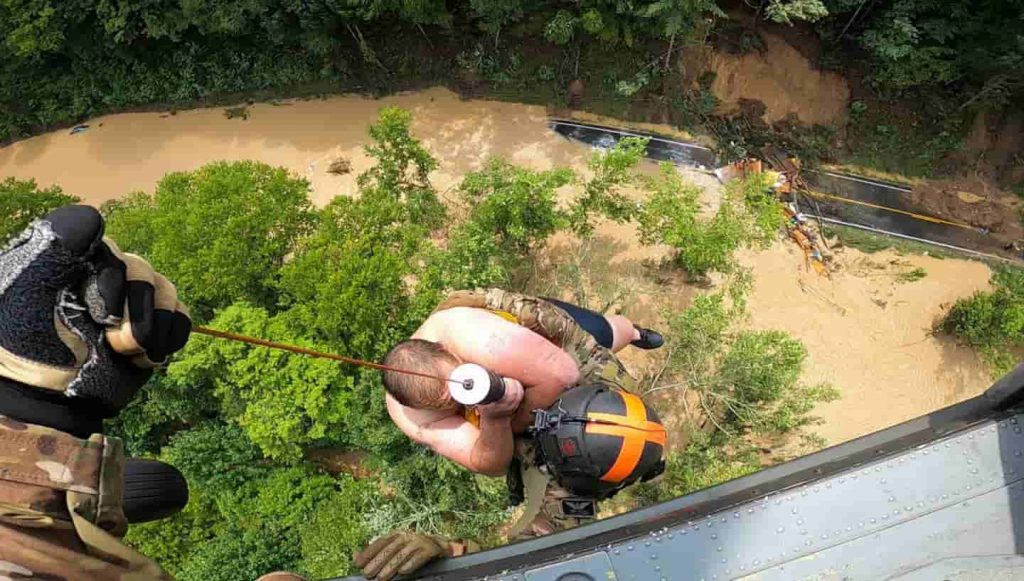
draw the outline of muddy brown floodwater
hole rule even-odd
[[[567,165],[584,172],[589,150],[546,129],[547,111],[541,107],[482,101],[464,101],[442,88],[376,100],[354,96],[250,106],[248,120],[227,119],[222,108],[165,113],[135,113],[106,116],[88,121],[91,129],[73,136],[65,129],[0,148],[0,177],[34,178],[43,186],[55,184],[95,205],[133,191],[150,191],[166,172],[194,169],[213,160],[253,159],[285,167],[310,181],[316,203],[356,192],[355,178],[369,163],[362,148],[368,141],[366,130],[381,107],[392,105],[408,108],[414,116],[413,131],[439,160],[441,169],[430,177],[441,192],[453,186],[464,173],[480,168],[488,156],[502,156],[535,170]],[[805,380],[832,382],[842,393],[842,400],[818,407],[824,422],[816,431],[835,444],[917,416],[979,393],[991,382],[974,353],[927,333],[949,303],[986,287],[990,272],[986,266],[970,261],[912,256],[898,259],[928,270],[924,279],[902,284],[893,277],[895,254],[868,257],[854,250],[845,250],[838,259],[844,268],[830,281],[808,272],[796,248],[780,241],[767,251],[742,253],[742,261],[753,269],[756,284],[750,298],[750,328],[785,330],[804,342],[809,352]],[[632,227],[609,224],[600,228],[594,248],[578,255],[581,263],[603,265],[595,274],[605,286],[626,288],[625,313],[655,326],[665,311],[683,309],[696,291],[679,277],[644,265],[665,255],[664,249],[640,247]],[[657,353],[624,353],[625,362],[644,372],[658,366]],[[341,156],[351,162],[352,172],[341,176],[328,173],[328,166]],[[718,186],[704,174],[683,172],[712,193]],[[570,240],[553,240],[555,249],[579,252]],[[882,265],[863,269],[863,259]]]

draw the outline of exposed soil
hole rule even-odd
[[[330,474],[348,474],[356,478],[365,478],[373,475],[373,471],[364,464],[369,454],[364,452],[329,449],[313,449],[306,452],[306,458]]]
[[[868,256],[855,249],[839,249],[835,259],[839,269],[830,280],[805,269],[802,253],[792,244],[780,243],[765,252],[743,252],[742,262],[753,268],[756,283],[749,298],[750,326],[757,329],[783,329],[802,341],[809,351],[803,381],[831,383],[840,390],[841,400],[819,406],[815,412],[825,421],[814,430],[833,445],[952,404],[980,393],[991,381],[974,352],[930,331],[955,300],[988,287],[989,269],[982,263],[915,255],[901,256],[890,250]],[[899,275],[909,268],[923,268],[928,274],[921,280],[901,283]]]
[[[1021,210],[1024,205],[1019,197],[1006,193],[999,189],[990,181],[981,177],[965,178],[928,181],[915,186],[907,197],[910,202],[928,214],[965,223],[1001,234],[1013,239],[1020,239],[1024,234],[1021,222]]]
[[[547,111],[542,107],[487,101],[465,101],[444,88],[378,99],[351,96],[250,106],[248,120],[227,120],[222,108],[182,111],[177,114],[137,113],[109,116],[89,121],[90,130],[72,136],[64,129],[0,148],[0,176],[33,177],[43,186],[56,184],[96,205],[135,190],[151,191],[160,177],[170,171],[190,170],[217,159],[255,159],[286,168],[310,180],[314,200],[319,204],[356,191],[355,179],[370,163],[362,147],[369,141],[365,131],[382,106],[397,105],[413,111],[414,131],[437,158],[441,167],[430,179],[444,193],[467,172],[480,168],[487,157],[497,155],[536,170],[568,165],[585,174],[589,150],[546,129]],[[969,261],[912,256],[905,259],[929,271],[923,280],[900,284],[885,276],[857,276],[858,269],[841,270],[831,281],[806,271],[802,254],[789,242],[779,242],[765,252],[743,252],[742,261],[753,269],[755,284],[750,300],[750,327],[784,329],[803,341],[809,350],[805,380],[833,382],[843,399],[817,410],[826,421],[819,430],[832,444],[911,418],[977,393],[990,383],[974,352],[930,335],[928,331],[950,302],[986,286],[990,271],[983,265]],[[560,268],[560,273],[536,277],[549,285],[537,291],[572,298],[583,297],[589,305],[623,313],[649,326],[663,328],[666,314],[684,309],[699,289],[678,272],[658,266],[667,253],[665,248],[642,247],[631,225],[600,224],[595,241],[588,249],[568,237],[556,238],[549,247],[561,266],[540,264],[539,270]],[[626,349],[621,356],[636,375],[650,377],[661,367],[663,352]],[[679,425],[687,394],[675,392],[662,395],[670,425]],[[709,175],[685,171],[686,178],[705,188],[710,206],[719,187]],[[317,460],[342,471],[358,470],[343,452]],[[352,163],[350,174],[329,174],[329,165],[341,156]],[[848,249],[837,258],[841,265],[864,255]],[[659,133],[674,133],[669,127],[645,126]],[[644,163],[645,171],[654,171],[653,163]],[[574,260],[582,276],[572,273]]]
[[[846,80],[836,73],[818,70],[803,54],[779,36],[766,32],[761,32],[764,49],[739,55],[719,51],[711,59],[711,70],[717,74],[710,90],[722,101],[718,113],[726,116],[738,113],[741,99],[757,100],[765,104],[765,121],[773,123],[792,115],[804,123],[842,126],[846,123],[850,90]]]
[[[975,116],[962,148],[943,162],[949,171],[963,175],[974,175],[992,182],[996,182],[1007,188],[1017,188],[1024,192],[1024,111],[1009,109],[997,114],[985,110]]]

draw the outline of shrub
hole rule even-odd
[[[698,296],[687,310],[669,319],[670,355],[666,363],[666,375],[672,378],[667,386],[656,387],[655,390],[686,388],[697,394],[703,413],[717,429],[732,437],[747,434],[778,435],[792,432],[816,421],[809,414],[816,403],[835,399],[839,394],[827,384],[807,385],[799,382],[807,352],[802,344],[780,331],[740,331],[735,328],[745,312],[742,303],[719,293]]]
[[[471,209],[468,220],[479,231],[494,232],[502,250],[518,258],[524,258],[539,244],[564,225],[565,218],[556,206],[555,190],[571,183],[574,174],[571,170],[564,168],[547,171],[535,171],[519,167],[500,159],[489,159],[483,170],[466,175],[460,189]]]
[[[744,226],[734,204],[724,201],[718,211],[710,218],[701,218],[699,201],[700,189],[683,182],[675,168],[668,164],[663,164],[659,176],[648,181],[649,198],[645,201],[639,217],[639,229],[641,241],[646,244],[665,244],[676,249],[675,260],[680,267],[695,275],[703,275],[710,271],[728,272],[733,269],[732,254],[743,242]]]
[[[170,173],[160,180],[153,194],[138,193],[107,206],[108,233],[124,250],[141,254],[177,285],[180,296],[200,322],[210,318],[214,309],[226,307],[237,300],[245,300],[272,310],[276,308],[278,271],[301,237],[311,229],[314,218],[306,181],[292,176],[286,170],[251,161],[212,163],[192,172]]]
[[[962,341],[979,350],[995,375],[1002,375],[1010,371],[1017,362],[1010,350],[1024,346],[1024,272],[1014,269],[1007,269],[996,272],[992,279],[993,291],[975,293],[972,297],[958,300],[944,320],[938,325],[941,330],[952,334]]]
[[[742,180],[734,180],[727,185],[719,209],[710,217],[702,216],[699,200],[702,190],[685,182],[672,165],[663,163],[658,177],[647,179],[649,196],[639,214],[639,233],[643,244],[665,244],[676,249],[675,259],[678,265],[693,274],[701,276],[711,271],[728,273],[734,270],[733,253],[742,246],[765,246],[776,237],[786,219],[780,204],[768,191],[768,177],[764,174],[754,174]]]
[[[605,152],[594,152],[587,165],[593,174],[592,178],[583,183],[583,194],[574,201],[570,210],[569,221],[572,228],[578,235],[589,236],[594,230],[592,219],[595,212],[613,221],[621,223],[634,218],[637,204],[620,192],[621,187],[637,182],[637,166],[644,155],[649,139],[628,137],[618,142],[614,147]]]
[[[55,186],[41,190],[33,179],[23,181],[10,177],[0,181],[0,247],[6,244],[8,240],[22,231],[34,220],[61,206],[78,202],[78,198],[63,193],[62,188]]]

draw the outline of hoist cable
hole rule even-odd
[[[380,370],[410,375],[463,385],[464,383],[452,379],[395,367],[335,354],[322,352],[302,347],[270,341],[240,334],[218,330],[202,326],[194,326],[192,330],[196,333],[220,339],[238,342],[302,355],[317,358],[327,359]]]

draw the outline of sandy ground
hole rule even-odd
[[[742,55],[733,55],[726,52],[716,52],[710,65],[716,76],[711,88],[716,97],[722,101],[721,110],[725,112],[735,112],[740,98],[761,100],[767,106],[766,121],[771,123],[782,119],[791,114],[797,115],[804,123],[842,126],[847,119],[850,90],[845,79],[836,73],[816,70],[802,54],[781,38],[770,33],[761,32],[766,47],[763,52],[756,51]]]
[[[95,205],[136,190],[151,191],[160,177],[170,171],[193,169],[213,160],[255,159],[287,168],[310,181],[316,203],[355,193],[355,176],[369,163],[361,148],[369,141],[365,131],[382,106],[397,105],[413,111],[415,132],[441,163],[431,179],[441,191],[453,186],[464,173],[480,168],[488,156],[500,155],[537,170],[563,165],[583,170],[590,151],[547,130],[545,108],[504,103],[462,100],[442,88],[377,100],[354,96],[251,106],[249,120],[227,120],[222,109],[114,115],[88,121],[90,130],[73,136],[66,129],[0,148],[0,177],[35,178],[42,185],[57,184]],[[925,279],[900,285],[874,268],[863,269],[863,254],[849,249],[837,258],[844,267],[831,281],[805,271],[802,257],[789,242],[780,242],[767,251],[743,253],[743,262],[752,267],[756,281],[750,301],[750,327],[784,329],[803,341],[809,350],[806,381],[829,381],[842,392],[842,400],[817,409],[825,423],[817,430],[833,444],[903,421],[981,392],[990,383],[973,352],[926,334],[946,304],[986,286],[989,275],[987,267],[970,261],[909,256],[906,260],[929,271]],[[587,272],[590,305],[619,305],[634,319],[656,325],[664,313],[684,309],[698,289],[686,284],[683,275],[656,266],[666,249],[640,247],[633,226],[604,224],[588,249],[565,237],[552,241],[552,254],[571,258]],[[646,372],[659,366],[658,352],[625,351],[622,358],[636,371]],[[352,161],[353,173],[343,176],[327,174],[327,166],[340,155]],[[571,276],[563,272],[557,276],[561,288],[538,289],[553,294],[570,295]],[[714,192],[718,185],[707,175],[686,171],[687,178]],[[895,257],[885,254],[870,258],[883,263]],[[670,128],[651,128],[669,134]]]
[[[930,334],[935,322],[956,299],[988,287],[989,269],[983,263],[910,255],[901,257],[890,251],[868,255],[854,249],[843,249],[836,258],[841,268],[829,279],[807,271],[796,245],[782,243],[765,252],[744,252],[742,261],[753,268],[756,283],[749,299],[750,326],[759,329],[783,329],[802,341],[809,351],[803,380],[810,382],[829,382],[840,390],[841,400],[822,405],[815,411],[825,422],[814,430],[833,445],[927,413],[977,395],[992,382],[973,351]],[[900,283],[893,275],[919,266],[928,272],[922,280]]]

